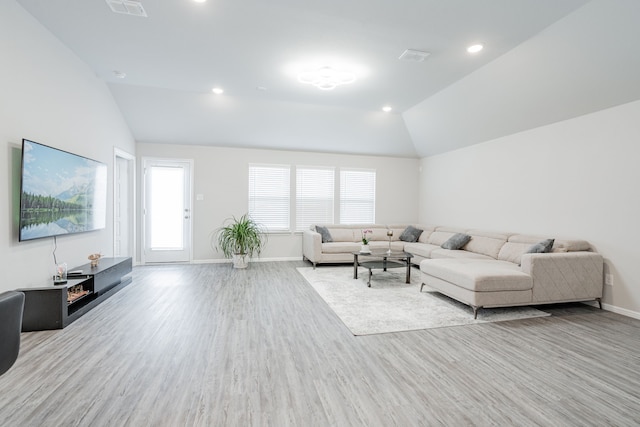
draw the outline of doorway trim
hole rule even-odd
[[[128,238],[128,243],[131,251],[130,255],[135,262],[137,251],[136,238],[137,234],[136,195],[136,157],[120,148],[114,147],[113,166],[113,252],[116,256],[116,243],[117,239],[116,218],[116,210],[118,201],[117,196],[118,194],[116,176],[116,171],[118,159],[123,159],[127,162],[129,171],[128,181],[127,185],[129,190],[129,198],[128,202],[131,215],[129,219],[129,228],[130,232]]]

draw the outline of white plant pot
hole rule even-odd
[[[249,259],[248,255],[244,254],[233,254],[232,263],[233,261],[233,267],[237,269],[241,269],[249,267],[248,266]]]
[[[370,253],[371,251],[369,245],[361,245],[361,247],[360,252],[365,253]]]

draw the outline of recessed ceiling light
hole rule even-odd
[[[257,86],[256,89],[260,91],[267,91],[267,88],[263,86]]]
[[[467,52],[472,53],[476,53],[480,52],[483,48],[483,45],[481,44],[477,44],[470,46],[467,48]]]
[[[387,105],[388,106],[383,106],[382,109],[384,112],[388,112],[392,111],[392,107]]]
[[[203,3],[207,1],[205,0],[193,0],[193,1],[199,3]]]
[[[218,95],[224,93],[224,91],[223,89],[218,87],[214,87],[212,90],[213,93]]]
[[[116,78],[124,79],[126,77],[126,73],[120,71],[114,70],[113,73]]]

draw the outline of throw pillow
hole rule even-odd
[[[410,225],[403,231],[399,238],[401,241],[410,242],[417,242],[421,234],[422,234],[423,230],[419,229],[416,228]]]
[[[555,239],[546,239],[531,246],[526,252],[527,253],[546,253],[550,252],[553,246]]]
[[[320,226],[316,225],[316,231],[320,234],[321,234],[322,239],[322,243],[334,242],[333,241],[332,237],[327,227]]]
[[[471,236],[461,233],[456,233],[440,246],[445,249],[455,250],[459,250],[471,240]]]

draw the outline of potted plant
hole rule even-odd
[[[215,248],[217,252],[219,249],[227,258],[232,258],[234,268],[247,268],[249,259],[255,254],[260,254],[263,247],[266,242],[267,236],[262,226],[251,219],[247,213],[238,218],[234,217],[226,219],[223,226],[217,229],[214,233],[216,244]]]

